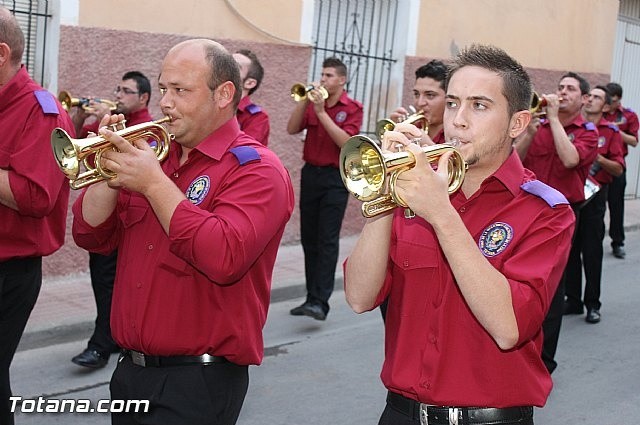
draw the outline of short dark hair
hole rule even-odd
[[[322,66],[324,68],[334,68],[339,76],[346,76],[347,74],[347,68],[345,64],[339,59],[335,57],[328,57],[323,61]]]
[[[610,92],[606,86],[601,85],[597,85],[593,88],[595,89],[599,89],[603,91],[605,95],[605,102],[608,106],[609,105],[612,103],[612,97]]]
[[[489,45],[484,45],[474,44],[469,47],[461,51],[449,67],[446,82],[447,87],[453,75],[459,70],[464,67],[471,66],[476,66],[496,72],[503,79],[503,94],[507,100],[508,104],[508,111],[510,116],[519,111],[529,109],[532,95],[532,88],[529,76],[521,64],[510,56],[503,50],[497,47]]]
[[[615,82],[611,82],[606,85],[606,87],[609,92],[611,96],[617,96],[622,99],[623,90],[622,86],[619,84]]]
[[[149,79],[145,75],[138,71],[130,71],[123,74],[122,81],[131,79],[136,81],[137,90],[139,95],[148,94],[147,102],[146,103],[148,107],[151,96],[151,85]]]
[[[574,72],[566,72],[560,79],[560,81],[565,78],[572,78],[576,79],[579,83],[580,90],[582,95],[588,95],[590,91],[590,85],[588,81],[584,78],[578,74]]]
[[[256,84],[253,88],[249,90],[249,95],[253,94],[257,90],[260,85],[264,75],[264,69],[255,53],[250,50],[246,49],[242,49],[235,52],[246,57],[250,60],[250,66],[248,70],[246,78],[252,78],[256,80]]]
[[[415,74],[416,80],[422,78],[430,78],[436,81],[440,82],[440,86],[444,91],[445,85],[445,81],[447,74],[447,68],[445,64],[441,61],[434,59],[416,69]]]
[[[210,66],[210,76],[208,84],[211,91],[213,91],[224,82],[228,81],[232,82],[235,88],[235,92],[233,100],[233,105],[235,109],[240,102],[242,94],[240,72],[238,64],[231,54],[221,46],[216,44],[207,44],[205,47],[205,58]]]
[[[0,5],[0,42],[5,43],[11,48],[11,56],[10,60],[13,65],[18,65],[22,62],[22,58],[24,51],[25,44],[24,35],[15,16],[6,8]]]

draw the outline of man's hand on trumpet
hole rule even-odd
[[[405,138],[403,143],[406,151],[411,152],[415,158],[416,162],[414,167],[398,174],[395,185],[396,195],[403,199],[411,210],[416,214],[434,225],[440,221],[444,223],[451,212],[452,206],[449,199],[449,191],[448,162],[453,152],[447,152],[441,155],[435,170],[420,147]]]
[[[167,179],[158,160],[155,152],[144,139],[136,139],[133,144],[128,141],[113,131],[108,127],[124,120],[124,115],[118,114],[116,115],[107,115],[101,120],[99,133],[104,139],[112,144],[116,150],[106,150],[101,156],[101,166],[113,172],[117,176],[107,181],[108,185],[113,188],[123,188],[144,194],[155,184]]]
[[[435,144],[426,132],[412,124],[404,123],[397,123],[393,129],[385,131],[382,137],[381,144],[382,151],[392,152],[396,152],[404,149],[405,141],[408,143],[413,143],[422,146],[430,146]]]

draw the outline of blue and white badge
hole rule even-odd
[[[574,133],[570,133],[568,136],[568,139],[571,141],[569,142],[573,142],[575,139],[575,137]]]
[[[208,193],[210,186],[210,180],[208,176],[200,176],[191,182],[185,194],[187,198],[191,202],[195,205],[199,205],[204,199]]]
[[[345,121],[347,117],[347,113],[345,111],[341,111],[336,114],[336,122],[341,123]]]
[[[478,246],[485,257],[493,257],[499,254],[505,250],[513,238],[513,230],[511,226],[502,222],[496,222],[487,227],[481,234]]]
[[[600,136],[598,139],[598,148],[600,148],[604,147],[606,142],[606,138],[604,136]]]

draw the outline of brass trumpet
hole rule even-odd
[[[96,98],[91,99],[86,97],[76,98],[72,97],[70,93],[66,91],[61,91],[58,96],[58,99],[65,110],[69,112],[71,108],[77,106],[81,107],[86,111],[90,108],[89,104],[92,99],[95,103],[96,102],[102,103],[108,106],[111,112],[113,112],[118,108],[116,103],[106,99]]]
[[[306,99],[309,92],[315,88],[319,90],[322,96],[322,98],[326,100],[329,96],[328,92],[325,87],[322,86],[316,87],[311,84],[297,83],[292,86],[291,91],[291,97],[297,102],[299,102]]]
[[[55,128],[51,135],[51,144],[54,155],[60,169],[70,181],[70,187],[75,190],[85,187],[100,181],[114,178],[117,175],[110,170],[101,166],[101,156],[105,151],[115,149],[113,145],[101,136],[95,136],[83,139],[72,139],[63,128]],[[168,116],[159,120],[135,125],[126,129],[123,122],[115,123],[111,129],[132,144],[136,141],[141,139],[153,146],[158,161],[162,161],[168,156],[170,141],[174,138],[161,124],[172,120]],[[83,164],[85,171],[80,171]]]
[[[399,123],[397,123],[390,119],[386,118],[378,121],[376,125],[376,134],[380,140],[381,140],[385,132],[393,130],[397,124],[412,124],[420,127],[423,131],[428,132],[428,122],[425,116],[423,111],[417,111],[407,117]]]
[[[547,100],[534,91],[532,94],[531,102],[529,110],[532,115],[536,115],[540,116],[546,114],[541,109],[547,106]],[[557,100],[562,101],[564,99],[560,97]]]
[[[405,151],[393,153],[383,153],[374,141],[364,135],[357,135],[350,138],[342,148],[340,155],[340,171],[343,182],[348,191],[355,196],[358,200],[363,201],[362,212],[363,216],[369,218],[390,210],[399,206],[407,207],[406,203],[395,191],[395,186],[398,175],[402,172],[415,167],[415,158],[411,152]],[[459,189],[463,181],[467,166],[459,151],[450,145],[441,144],[422,147],[422,151],[427,155],[428,163],[435,164],[445,152],[453,152],[448,163],[448,169],[449,193],[453,193]]]

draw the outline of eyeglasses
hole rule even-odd
[[[116,95],[120,93],[121,92],[126,95],[138,94],[139,93],[138,91],[134,91],[128,88],[124,87],[117,86],[114,90],[113,94]]]

